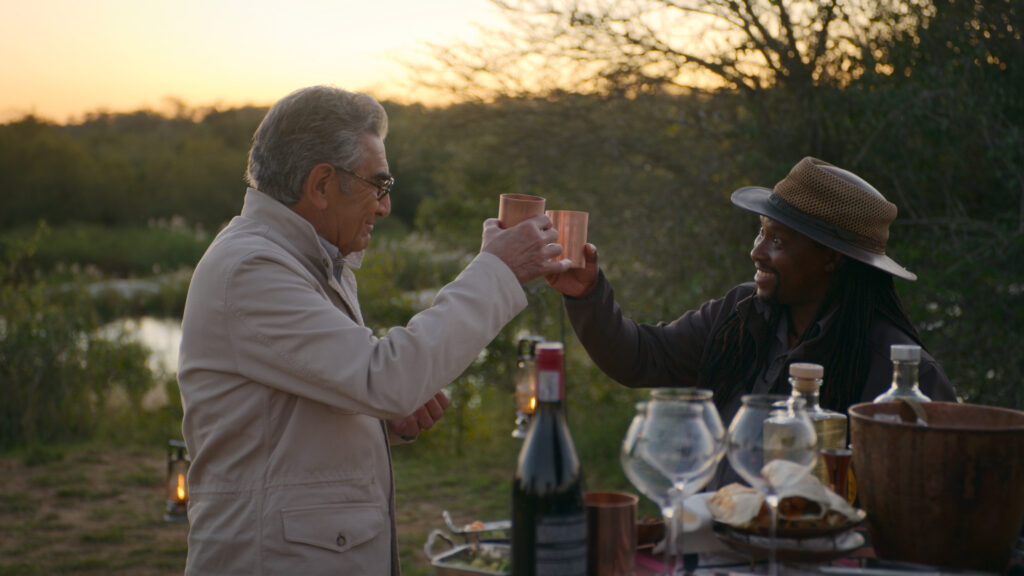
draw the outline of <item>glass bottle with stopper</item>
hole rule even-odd
[[[890,349],[890,355],[893,365],[893,377],[891,387],[885,392],[874,399],[875,403],[899,401],[904,398],[916,402],[930,402],[930,398],[919,389],[919,366],[921,355],[921,347],[917,345],[899,345],[893,344]]]
[[[847,447],[847,416],[838,412],[822,408],[820,404],[820,390],[823,384],[824,367],[815,363],[792,363],[789,368],[789,380],[792,390],[792,396],[804,400],[808,415],[812,422],[816,432],[822,457],[818,461],[812,472],[826,487],[839,482],[831,476],[845,476],[842,474],[830,474],[829,466],[849,461],[849,451]],[[838,492],[842,491],[845,498],[845,485],[833,488]]]

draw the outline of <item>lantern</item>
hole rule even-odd
[[[185,443],[178,440],[169,440],[167,456],[167,507],[164,521],[173,522],[187,522],[187,510],[188,500],[187,475],[190,463]]]
[[[544,341],[540,336],[525,336],[518,341],[518,357],[515,381],[516,426],[511,435],[516,438],[525,438],[531,416],[534,412],[536,407],[536,391],[535,348],[537,344]]]

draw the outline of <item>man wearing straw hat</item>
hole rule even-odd
[[[755,269],[754,281],[743,284],[668,323],[641,324],[623,316],[610,285],[598,266],[596,247],[586,245],[586,267],[547,277],[549,284],[564,294],[563,300],[575,332],[596,364],[612,378],[629,387],[696,386],[711,389],[723,421],[727,424],[739,408],[743,393],[789,393],[787,365],[794,362],[813,362],[825,366],[825,382],[819,398],[823,407],[844,412],[850,405],[875,398],[892,384],[891,344],[923,344],[895,290],[893,276],[913,281],[917,277],[886,255],[885,246],[898,209],[860,176],[808,156],[772,189],[749,186],[733,192],[732,203],[760,216],[761,226],[750,253]],[[919,377],[922,391],[934,400],[956,401],[954,390],[939,364],[923,349]]]

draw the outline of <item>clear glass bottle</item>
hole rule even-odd
[[[890,349],[890,355],[893,365],[893,377],[891,387],[885,392],[874,399],[875,403],[898,401],[902,397],[921,402],[930,402],[930,398],[919,389],[919,366],[921,354],[921,348],[917,345],[899,345],[893,344]]]
[[[841,413],[822,408],[819,400],[820,390],[823,383],[823,366],[813,363],[792,363],[789,368],[789,381],[792,388],[792,397],[804,399],[807,412],[814,426],[818,439],[818,450],[834,450],[847,449],[847,416]],[[812,472],[825,486],[831,485],[825,459],[820,457]]]

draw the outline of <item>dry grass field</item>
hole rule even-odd
[[[187,524],[164,521],[166,456],[160,447],[153,449],[88,446],[63,448],[32,454],[9,454],[0,456],[0,576],[21,576],[65,574],[164,576],[183,574],[187,552]],[[419,576],[434,572],[422,548],[431,529],[444,527],[441,511],[448,508],[458,521],[476,518],[494,519],[507,517],[508,480],[511,475],[515,451],[506,454],[508,462],[496,466],[470,462],[457,466],[414,455],[415,446],[396,450],[395,462],[399,499],[399,538],[404,575]]]
[[[0,575],[79,574],[83,573],[158,576],[183,573],[187,549],[187,524],[164,522],[165,455],[157,450],[152,453],[139,449],[116,450],[91,447],[56,451],[46,457],[0,457]]]

